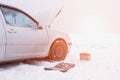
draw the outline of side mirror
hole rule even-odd
[[[38,29],[42,30],[44,28],[41,26],[39,26]]]

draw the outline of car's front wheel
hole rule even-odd
[[[56,40],[52,45],[49,52],[49,60],[57,61],[64,60],[67,54],[67,51],[68,49],[66,44],[65,41],[61,40]]]

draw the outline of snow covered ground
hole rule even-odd
[[[115,36],[105,37],[101,40],[103,41],[95,41],[89,38],[90,39],[77,35],[79,36],[71,36],[73,43],[73,45],[70,52],[67,56],[67,58],[63,61],[61,62],[65,62],[74,63],[75,65],[75,67],[71,69],[67,72],[63,73],[59,71],[46,71],[45,72],[44,67],[50,67],[55,65],[60,62],[55,62],[39,61],[35,60],[29,63],[21,63],[23,62],[17,63],[13,63],[4,65],[0,65],[0,80],[120,80],[120,50],[119,35]],[[81,52],[86,52],[91,54],[91,60],[89,61],[81,61],[80,58],[80,53],[83,53]]]

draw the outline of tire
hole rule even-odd
[[[56,40],[52,45],[49,52],[49,60],[56,61],[64,60],[67,54],[68,49],[66,43],[62,40]]]

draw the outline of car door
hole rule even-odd
[[[4,26],[3,22],[2,18],[3,19],[1,15],[2,15],[1,10],[0,8],[0,60],[1,62],[4,58],[5,60],[5,50],[6,42],[6,38]]]
[[[43,56],[45,52],[45,50],[48,44],[48,38],[46,30],[44,28],[38,29],[37,27],[38,25],[36,21],[25,13],[17,9],[13,8],[11,8],[3,6],[2,9],[3,15],[5,19],[6,25],[7,42],[6,51],[6,57],[9,58],[14,58],[12,57],[16,58],[21,57],[21,58],[26,57],[34,57],[40,55],[38,56]]]

